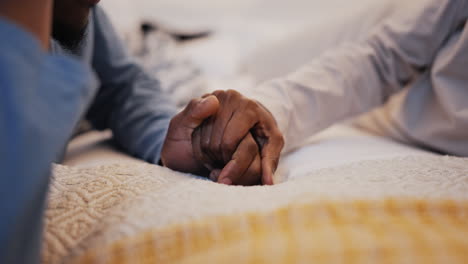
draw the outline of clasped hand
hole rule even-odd
[[[175,116],[171,121],[161,155],[162,163],[167,167],[179,171],[191,173],[208,177],[217,182],[229,185],[238,185],[273,184],[273,175],[278,165],[280,153],[284,145],[283,137],[272,114],[259,103],[244,96],[233,90],[217,91],[197,99],[193,99],[184,110]]]

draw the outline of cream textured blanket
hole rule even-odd
[[[371,200],[389,197],[404,198],[468,200],[468,159],[448,157],[414,156],[411,157],[378,161],[369,161],[313,172],[307,177],[272,186],[244,187],[225,186],[149,164],[129,163],[82,169],[59,166],[55,166],[49,197],[49,203],[47,211],[43,253],[43,263],[57,263],[68,262],[92,249],[96,250],[102,246],[149,229],[155,229],[209,217],[236,213],[269,211],[284,206],[327,198],[339,201],[355,198]]]

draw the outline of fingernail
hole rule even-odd
[[[227,185],[232,185],[232,181],[228,178],[224,178],[220,180],[219,183]]]

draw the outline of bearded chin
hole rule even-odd
[[[52,31],[52,35],[55,40],[59,42],[61,46],[70,51],[76,51],[80,46],[87,32],[87,24],[80,28],[76,28],[71,26],[67,26],[67,25],[58,21],[54,21]]]

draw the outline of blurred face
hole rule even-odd
[[[54,0],[53,25],[53,38],[60,42],[62,45],[71,50],[75,49],[79,45],[85,34],[91,8],[95,6],[100,0]]]

